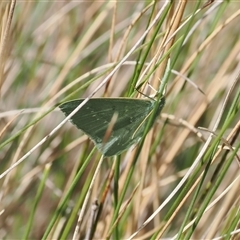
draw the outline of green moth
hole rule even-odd
[[[150,99],[118,98],[93,98],[88,101],[76,114],[72,116],[71,121],[75,126],[89,136],[96,146],[104,156],[111,156],[120,154],[134,144],[140,141],[144,133],[148,118],[158,102]],[[83,99],[66,102],[59,106],[62,112],[67,116],[85,100]],[[104,137],[114,114],[117,113],[117,119],[113,126],[110,136],[106,139]],[[159,115],[164,105],[165,101],[164,97],[162,97],[155,115],[154,119]]]

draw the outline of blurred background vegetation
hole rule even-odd
[[[128,239],[133,233],[135,239],[221,239],[239,239],[240,223],[239,199],[240,173],[239,168],[240,94],[239,65],[240,53],[240,3],[236,1],[168,1],[25,1],[4,1],[0,3],[1,15],[0,82],[1,89],[0,122],[1,141],[0,146],[0,239]],[[58,107],[59,102],[72,99],[89,97],[105,79],[109,82],[96,92],[94,97],[144,97],[136,89],[148,95],[154,92],[149,84],[157,90],[167,70],[171,70],[165,92],[166,104],[146,138],[140,156],[136,147],[116,157],[104,159],[91,190],[89,186],[101,157],[98,151],[92,152],[94,146],[87,136],[68,122],[50,134],[64,118]],[[117,69],[111,77],[106,79],[117,64]],[[147,225],[143,223],[152,216]]]

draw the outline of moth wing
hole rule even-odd
[[[95,98],[90,100],[71,118],[71,122],[78,128],[88,135],[102,153],[106,156],[118,155],[135,143],[141,138],[142,131],[137,131],[137,135],[135,132],[142,123],[153,108],[155,103],[149,100],[125,98]],[[67,117],[77,106],[85,100],[83,99],[66,102],[59,107]],[[103,141],[107,129],[112,119],[114,113],[118,113],[118,117],[112,130],[110,137],[104,142]]]

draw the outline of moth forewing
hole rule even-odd
[[[149,118],[153,117],[152,122],[160,112],[164,104],[164,98],[160,100],[158,109],[154,110],[155,104],[156,103],[151,100],[127,98],[93,98],[88,101],[76,114],[71,117],[71,121],[77,128],[82,130],[94,143],[104,156],[108,156],[119,155],[141,139],[145,133],[145,124],[147,124]],[[62,112],[67,116],[85,99],[79,99],[66,102],[59,106]],[[154,111],[154,116],[149,116],[153,113]]]
[[[114,113],[111,119],[110,123],[109,123],[104,136],[102,141],[103,147],[104,149],[104,144],[107,143],[110,138],[112,134],[112,132],[114,128],[115,123],[117,122],[118,116],[118,112],[114,112]]]
[[[141,128],[144,124],[146,120],[147,122],[148,117],[150,116],[153,111],[152,109],[152,111],[148,113],[148,114],[143,120],[139,126],[138,126],[133,135],[132,138],[134,138],[135,134],[139,131],[140,131]]]

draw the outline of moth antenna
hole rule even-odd
[[[153,97],[153,98],[157,96],[156,95],[158,94],[158,92],[148,81],[147,83],[148,85],[155,93]]]
[[[145,94],[137,89],[135,90],[139,92],[137,93],[139,93],[147,98],[152,100],[155,101],[157,101],[155,99]]]

